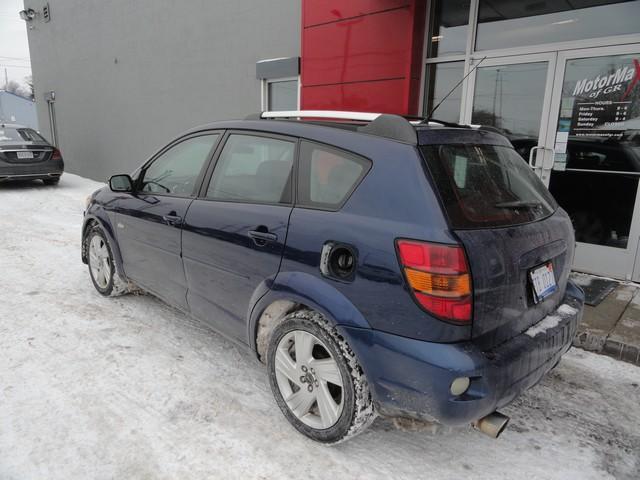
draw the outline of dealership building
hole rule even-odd
[[[102,1],[98,0],[24,0],[41,131],[61,146],[69,171],[102,181],[114,173],[130,172],[180,132],[218,119],[241,118],[261,110],[348,110],[431,116],[442,120],[491,126],[503,132],[573,218],[578,243],[574,265],[577,270],[623,279],[640,280],[640,201],[637,189],[640,172],[640,1],[564,0],[187,0]]]

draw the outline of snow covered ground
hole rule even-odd
[[[86,267],[80,261],[80,230],[84,197],[101,185],[66,173],[58,187],[43,187],[39,182],[0,186],[0,479],[79,479],[312,478],[410,478],[565,479],[640,478],[640,368],[579,350],[572,350],[552,374],[503,412],[513,417],[511,424],[497,441],[466,428],[432,434],[427,428],[397,429],[390,421],[378,419],[366,433],[337,447],[323,447],[303,438],[289,426],[273,401],[262,366],[246,353],[203,326],[148,296],[127,296],[109,300],[98,295],[91,284]]]

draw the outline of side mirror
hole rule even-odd
[[[129,174],[121,174],[110,177],[109,181],[109,185],[110,189],[114,192],[133,192],[133,181]]]

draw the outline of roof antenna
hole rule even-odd
[[[431,109],[427,116],[425,120],[431,119],[433,114],[439,107],[463,82],[471,73],[477,69],[480,64],[488,57],[484,56],[457,84],[449,91],[435,107]]]

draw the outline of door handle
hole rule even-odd
[[[180,223],[182,219],[182,217],[181,216],[169,214],[170,215],[165,215],[162,217],[165,222],[168,225],[176,225]]]
[[[544,150],[544,147],[540,146],[535,146],[530,149],[529,156],[529,166],[534,169],[537,168],[537,160],[534,165],[534,155],[537,150]]]
[[[544,150],[551,152],[551,162],[550,166],[547,166],[544,161],[544,158],[542,168],[548,170],[553,169],[553,168],[555,161],[555,148],[553,148],[545,147]]]
[[[553,154],[555,154],[555,150],[552,148],[541,146],[535,146],[530,149],[529,156],[529,166],[533,168],[538,168],[537,162],[537,158],[536,157],[536,162],[534,164],[534,153],[538,150],[544,151],[548,151],[552,152],[552,161],[553,159]],[[548,167],[544,164],[544,158],[543,160],[543,165],[540,167],[544,169]]]
[[[277,235],[261,229],[262,230],[253,230],[248,232],[248,235],[253,241],[257,246],[263,246],[269,243],[275,242],[278,238]]]

